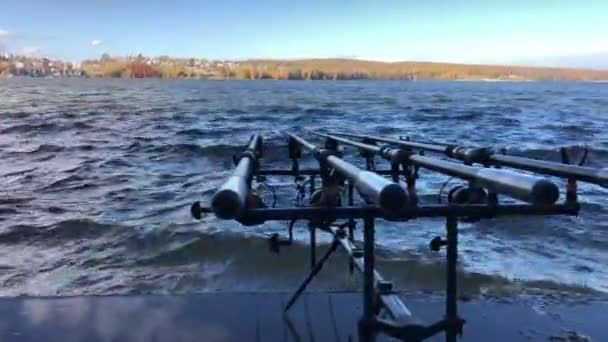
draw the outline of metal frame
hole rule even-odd
[[[415,185],[418,170],[402,159],[389,170],[374,170],[373,154],[362,155],[366,158],[367,170],[361,170],[341,160],[336,139],[327,138],[325,146],[333,149],[320,148],[295,135],[289,134],[289,156],[292,160],[292,170],[277,169],[269,170],[261,169],[257,164],[245,178],[249,184],[248,193],[239,193],[240,189],[233,189],[234,193],[229,198],[251,197],[250,182],[257,177],[274,176],[310,176],[309,197],[313,200],[317,194],[336,184],[336,176],[348,190],[346,206],[338,206],[315,202],[312,207],[296,207],[268,208],[258,205],[261,201],[248,201],[246,208],[240,208],[236,220],[245,224],[262,224],[267,221],[290,220],[288,241],[282,240],[276,234],[271,239],[271,250],[278,252],[280,246],[289,246],[292,240],[292,229],[296,220],[309,221],[311,270],[285,306],[285,313],[295,304],[308,285],[321,270],[324,264],[340,246],[350,257],[350,271],[357,270],[363,275],[363,314],[358,324],[360,341],[372,341],[378,333],[384,333],[404,341],[421,341],[440,332],[445,332],[446,341],[453,342],[462,333],[465,322],[458,314],[457,296],[458,220],[463,218],[477,220],[510,215],[577,215],[580,209],[574,187],[569,182],[566,201],[562,203],[499,204],[496,192],[489,193],[484,203],[449,203],[441,205],[418,205],[416,200]],[[428,245],[434,252],[446,246],[446,271],[445,316],[435,323],[425,324],[416,319],[392,288],[392,284],[384,279],[375,268],[375,220],[382,219],[398,222],[430,217],[444,217],[446,221],[446,238],[435,237]],[[394,181],[405,175],[407,183],[406,203],[397,210],[387,210],[380,201],[378,195],[383,188],[397,184],[375,179],[380,175],[391,176]],[[330,234],[333,239],[331,246],[321,258],[317,259],[316,250],[316,230]],[[309,150],[319,161],[319,169],[299,170],[298,160],[302,154],[302,148]],[[218,213],[212,208],[204,208],[197,202],[192,207],[192,215],[200,219],[203,213]],[[362,248],[356,243],[354,234],[358,219],[363,221],[363,235]],[[368,204],[356,207],[354,200],[355,188],[361,193]],[[412,156],[411,150],[406,154],[379,147],[379,154]],[[247,156],[261,156],[261,146],[252,145],[257,138],[253,137],[248,147],[249,152],[255,146],[256,154],[243,154]],[[319,190],[315,188],[316,177],[320,177],[323,185]],[[353,146],[362,149],[366,148],[363,143]],[[226,186],[220,188],[226,197]],[[434,163],[432,159],[423,159],[427,163]]]

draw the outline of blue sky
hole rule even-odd
[[[42,54],[73,61],[98,56],[104,52],[117,55],[133,54],[186,56],[228,59],[272,58],[347,57],[393,61],[400,60],[418,60],[475,63],[561,64],[576,63],[592,67],[608,67],[608,1],[563,1],[541,0],[482,1],[434,0],[419,1],[307,0],[238,1],[152,0],[3,0],[0,12],[0,50],[32,54]]]

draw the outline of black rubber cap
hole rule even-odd
[[[244,205],[236,192],[229,190],[223,190],[216,193],[213,198],[211,205],[213,211],[218,218],[223,219],[233,219],[237,217],[243,209]]]
[[[531,196],[531,202],[534,204],[538,204],[545,205],[554,204],[558,200],[559,196],[559,190],[557,186],[553,183],[547,180],[538,180],[534,185],[532,189]]]
[[[395,183],[391,183],[383,188],[379,196],[379,206],[384,210],[392,214],[396,214],[400,212],[405,206],[408,200],[407,195],[405,191],[402,187]]]

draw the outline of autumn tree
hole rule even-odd
[[[286,66],[282,65],[280,66],[279,66],[275,69],[273,77],[276,80],[285,80],[289,79],[289,68]]]
[[[126,64],[119,62],[115,60],[109,60],[101,65],[101,74],[105,77],[121,77],[126,68]]]
[[[181,65],[173,64],[162,64],[158,67],[161,77],[164,78],[173,78],[184,77],[188,75],[188,73],[185,67]]]

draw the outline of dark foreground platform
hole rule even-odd
[[[307,293],[284,317],[281,309],[291,294],[273,293],[264,294],[232,293],[215,293],[211,294],[180,296],[127,296],[0,299],[0,341],[172,341],[357,341],[356,323],[361,314],[361,293]],[[463,341],[585,341],[608,341],[608,302],[594,301],[567,302],[553,298],[549,304],[544,298],[478,299],[459,303],[460,315],[467,320]],[[439,297],[401,295],[416,316],[429,322],[438,319],[443,312],[443,299]],[[430,341],[444,341],[443,335],[438,335]],[[389,340],[380,336],[379,341]]]

